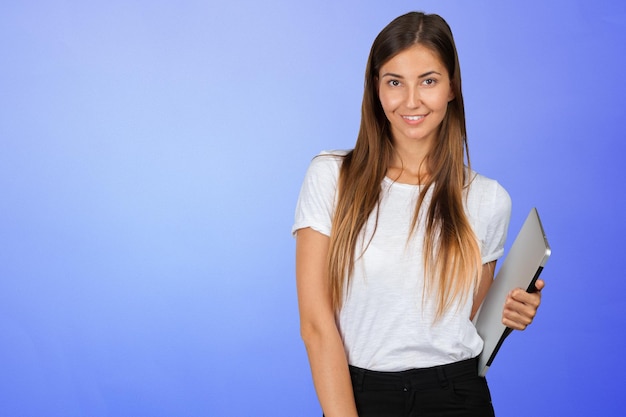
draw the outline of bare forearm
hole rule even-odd
[[[341,339],[338,334],[324,337],[318,334],[305,338],[305,342],[317,394],[324,413],[326,417],[358,417],[355,404],[347,361]]]

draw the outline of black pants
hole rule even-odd
[[[441,417],[494,417],[494,412],[488,387],[485,378],[477,376],[477,359],[471,359],[447,365],[397,372],[377,372],[354,367],[350,369],[357,409],[359,417],[420,417],[424,416]]]

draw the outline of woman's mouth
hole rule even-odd
[[[409,123],[412,124],[418,123],[422,121],[425,117],[425,115],[403,115],[402,118]]]

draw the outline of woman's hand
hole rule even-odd
[[[521,288],[514,289],[507,296],[504,306],[502,322],[505,326],[515,330],[524,330],[533,320],[536,314],[541,301],[541,291],[545,285],[544,280],[538,279],[535,284],[537,292],[529,293]]]

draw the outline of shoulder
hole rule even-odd
[[[504,187],[497,181],[473,171],[471,171],[467,197],[468,201],[468,208],[472,211],[476,211],[484,215],[499,217],[501,216],[508,217],[510,214],[512,202],[510,196]]]
[[[314,157],[311,162],[307,171],[306,178],[319,178],[336,179],[338,175],[345,156],[346,156],[349,151],[343,150],[334,150],[332,151],[323,151]]]
[[[321,196],[326,196],[331,195],[334,197],[338,182],[339,174],[344,158],[348,151],[323,151],[313,158],[306,172],[301,192],[301,198],[312,199],[317,199]]]
[[[333,150],[329,151],[323,150],[312,159],[310,166],[319,169],[339,169],[345,157],[349,152],[348,150]]]
[[[510,196],[506,190],[497,180],[489,178],[471,170],[470,176],[470,180],[468,188],[470,197],[490,197],[502,201],[508,200],[510,203]]]

